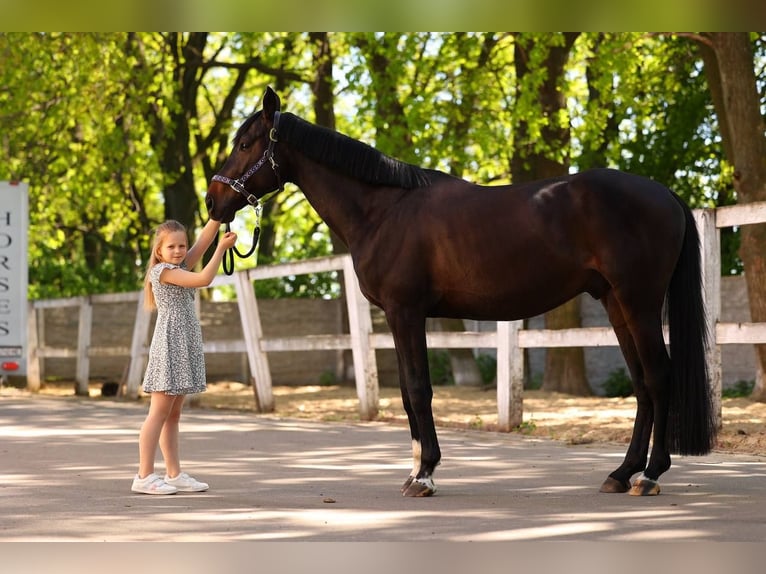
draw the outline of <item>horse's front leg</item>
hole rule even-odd
[[[407,414],[411,432],[413,457],[413,470],[401,488],[403,496],[414,497],[431,496],[436,490],[433,478],[434,469],[439,463],[441,456],[432,413],[432,391],[428,366],[425,332],[425,317],[421,315],[414,316],[401,312],[387,312],[387,319],[394,339],[399,367],[400,385],[404,408]]]
[[[413,465],[411,473],[401,487],[402,494],[405,494],[420,470],[421,456],[421,444],[418,426],[414,411],[411,405],[409,395],[405,381],[406,378],[402,366],[402,361],[398,360],[399,370],[399,375],[400,389],[403,407],[407,415],[412,441],[412,447]]]

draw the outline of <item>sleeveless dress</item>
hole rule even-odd
[[[155,392],[163,392],[170,395],[182,395],[202,392],[206,390],[206,377],[201,327],[195,311],[194,296],[195,289],[160,283],[160,276],[163,270],[179,268],[178,266],[168,263],[160,263],[153,266],[149,271],[151,283],[157,306],[157,318],[150,347],[148,363],[143,382],[143,390],[148,393]],[[180,268],[185,268],[184,262]]]

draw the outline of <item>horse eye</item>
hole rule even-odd
[[[239,144],[239,150],[242,151],[246,151],[250,146],[251,145],[247,142],[244,142],[244,141]]]

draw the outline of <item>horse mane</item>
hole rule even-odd
[[[370,184],[399,187],[406,189],[412,189],[429,185],[431,180],[423,168],[394,159],[366,144],[330,129],[310,123],[290,113],[282,113],[280,117],[278,138],[285,143],[291,143],[308,157],[332,169]]]

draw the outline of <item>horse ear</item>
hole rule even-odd
[[[281,102],[279,97],[270,86],[268,86],[263,98],[263,109],[266,119],[273,120],[275,112],[280,111],[281,107]]]

